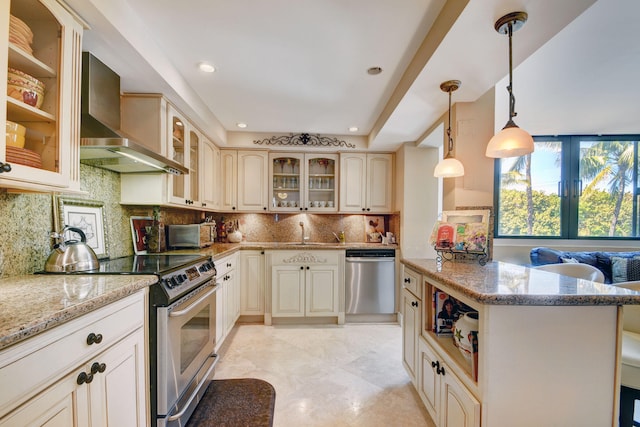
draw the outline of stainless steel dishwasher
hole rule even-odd
[[[345,304],[346,314],[395,314],[395,249],[347,249],[345,262],[345,287],[346,293]]]

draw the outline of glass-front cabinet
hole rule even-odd
[[[22,0],[3,3],[0,7],[0,29],[4,30],[5,37],[0,43],[0,50],[7,53],[0,55],[0,78],[6,78],[7,83],[0,109],[0,125],[6,120],[7,138],[0,141],[0,162],[3,167],[0,176],[0,186],[20,189],[42,191],[79,191],[79,119],[82,26],[58,1],[46,0]]]
[[[337,154],[271,153],[269,154],[271,180],[270,184],[271,206],[271,211],[300,211],[333,212],[337,211],[337,193],[336,188],[337,178]]]
[[[200,135],[189,123],[186,119],[182,116],[170,105],[168,105],[168,119],[169,129],[171,136],[169,150],[171,159],[182,165],[189,170],[189,174],[173,175],[170,176],[171,184],[171,202],[177,204],[190,205],[197,204],[199,200],[199,151]]]

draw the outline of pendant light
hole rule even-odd
[[[513,119],[517,114],[515,111],[515,98],[513,94],[512,71],[512,34],[523,26],[527,19],[528,15],[524,12],[513,12],[502,17],[496,21],[494,27],[497,32],[501,34],[507,34],[509,39],[509,85],[507,88],[509,95],[509,120],[503,129],[491,138],[487,147],[486,152],[487,157],[499,158],[516,157],[534,152],[534,146],[533,139],[529,133],[521,129],[514,123]]]
[[[448,142],[447,153],[444,159],[441,160],[436,166],[434,172],[434,177],[439,177],[446,178],[464,176],[464,168],[461,162],[454,158],[452,154],[453,148],[453,140],[451,136],[451,93],[459,88],[462,83],[458,80],[451,80],[441,83],[440,88],[441,90],[449,93],[449,104],[447,138]]]

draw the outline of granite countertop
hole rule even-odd
[[[11,345],[116,301],[134,293],[157,282],[156,275],[77,275],[28,275],[11,277],[0,279],[0,350]]]
[[[490,305],[564,305],[640,305],[640,292],[605,284],[563,276],[557,274],[502,262],[489,262],[484,267],[473,261],[454,261],[444,262],[440,265],[433,259],[401,259],[402,263],[421,273],[426,277],[436,280],[473,300]]]
[[[195,253],[200,253],[212,256],[216,260],[224,257],[240,250],[331,250],[362,249],[398,249],[398,244],[383,245],[379,243],[347,243],[343,244],[337,243],[311,243],[303,244],[296,242],[243,242],[241,243],[216,243],[209,247],[198,249],[197,248],[191,249],[172,250],[166,253],[172,254]]]

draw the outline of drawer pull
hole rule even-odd
[[[407,277],[405,278],[404,279],[404,283],[410,283],[411,281],[412,280],[408,277]]]
[[[106,365],[107,364],[103,363],[94,362],[91,367],[91,374],[102,373],[106,370]]]
[[[442,375],[444,376],[445,374],[445,368],[443,367],[438,367],[436,370],[437,374]]]
[[[88,374],[84,372],[81,372],[78,376],[76,381],[78,385],[81,385],[85,383],[89,384],[90,383],[93,381],[93,374]]]
[[[412,301],[411,304],[412,307],[418,307],[418,302],[416,301]]]
[[[437,361],[432,361],[431,364],[432,367],[434,368],[438,367],[439,370],[439,362]]]
[[[87,336],[87,340],[86,341],[88,345],[97,344],[101,343],[103,336],[100,334],[91,333]]]

